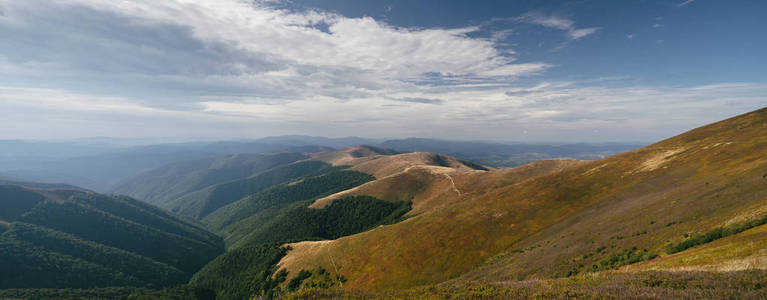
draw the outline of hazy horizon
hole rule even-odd
[[[766,41],[761,31],[767,24],[760,12],[767,10],[767,3],[729,3],[709,1],[661,1],[615,3],[611,1],[501,2],[470,3],[457,1],[217,1],[128,1],[77,0],[62,2],[43,0],[18,1],[0,0],[0,111],[0,139],[69,139],[93,137],[192,140],[231,140],[295,134],[334,137],[356,136],[380,139],[415,137],[442,139],[514,142],[654,142],[700,126],[757,109],[767,104]]]
[[[317,138],[333,140],[352,139],[368,140],[377,143],[388,141],[418,139],[441,141],[475,143],[504,144],[510,145],[517,144],[544,145],[571,144],[622,144],[647,145],[658,141],[596,141],[592,142],[586,141],[550,141],[546,140],[540,141],[491,140],[489,139],[451,139],[420,137],[390,137],[374,138],[362,136],[339,136],[335,137],[323,136],[314,136],[298,134],[286,134],[284,135],[278,135],[258,137],[225,138],[207,137],[157,137],[135,138],[113,137],[101,137],[95,136],[89,137],[67,138],[31,139],[0,139],[0,142],[5,141],[35,142],[46,143],[85,143],[92,142],[97,143],[101,142],[124,146],[136,146],[170,144],[194,143],[235,142],[255,142],[272,138],[294,137]]]

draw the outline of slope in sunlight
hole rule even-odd
[[[414,212],[406,221],[330,241],[295,243],[278,265],[292,274],[321,267],[345,278],[344,288],[370,290],[406,288],[418,285],[439,283],[458,276],[457,281],[481,280],[486,282],[567,276],[614,269],[643,260],[665,260],[669,244],[682,242],[693,233],[704,232],[740,220],[759,217],[767,199],[767,108],[693,130],[644,148],[592,162],[544,161],[512,169],[485,172],[450,170],[440,178],[433,174],[429,184],[442,184],[431,192],[407,194],[389,191],[397,176],[376,180],[346,193],[393,199],[412,198]],[[700,259],[695,264],[724,264],[731,267],[744,259],[751,263],[742,266],[764,268],[764,253],[752,250],[726,254],[719,259]],[[732,237],[746,236],[758,246],[763,236],[747,230]],[[724,252],[713,249],[705,253],[711,257]],[[321,207],[329,199],[321,199],[313,207]],[[426,187],[418,186],[415,191],[428,191]],[[674,257],[684,256],[684,251]]]

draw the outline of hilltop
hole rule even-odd
[[[598,160],[547,159],[504,170],[450,156],[427,152],[402,152],[374,146],[361,145],[320,152],[225,155],[165,164],[132,179],[125,190],[143,196],[204,226],[208,231],[153,208],[149,211],[194,234],[189,237],[219,250],[225,244],[227,251],[220,255],[197,256],[196,264],[177,265],[148,254],[137,254],[178,269],[178,279],[197,271],[184,287],[158,291],[157,297],[195,297],[206,295],[222,299],[241,299],[256,295],[306,298],[469,297],[626,297],[622,290],[629,289],[650,297],[761,297],[766,291],[761,287],[767,277],[765,225],[767,213],[767,108],[702,127],[639,149]],[[86,210],[102,208],[96,203],[127,203],[133,207],[152,208],[126,197],[100,195],[82,190],[37,189],[17,186],[10,189],[19,194],[16,217],[30,219],[29,207],[76,204]],[[4,240],[15,241],[24,228],[19,219],[0,217]],[[114,282],[129,280],[112,276]]]
[[[513,169],[482,171],[451,169],[440,172],[411,169],[392,177],[381,178],[344,193],[392,199],[411,198],[414,208],[405,221],[330,241],[294,243],[278,266],[292,274],[321,267],[346,279],[343,289],[362,290],[401,289],[451,280],[455,282],[493,282],[574,276],[612,270],[737,270],[764,267],[764,253],[758,250],[763,241],[760,224],[767,198],[767,108],[699,128],[643,148],[596,161],[544,161]],[[741,226],[744,221],[757,227],[749,231],[729,230],[733,235],[711,243],[684,242],[697,235],[728,226]],[[396,182],[419,182],[417,192],[407,194],[390,191]],[[683,243],[691,244],[691,249],[670,253],[670,248]],[[403,179],[419,172],[428,180]],[[312,207],[322,207],[331,197],[317,200]]]

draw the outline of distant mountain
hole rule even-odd
[[[27,181],[48,182],[61,182],[83,187],[101,192],[106,192],[112,190],[118,182],[140,173],[168,163],[186,160],[200,159],[213,156],[249,153],[300,152],[307,152],[328,151],[328,147],[309,145],[294,146],[249,142],[231,141],[227,142],[201,142],[139,146],[116,149],[98,154],[54,160],[38,161],[17,169],[0,171],[4,176],[22,179]]]
[[[407,138],[409,139],[387,140],[377,145],[382,147],[407,152],[429,152],[443,154],[481,163],[496,167],[515,167],[538,160],[556,158],[566,158],[586,160],[599,159],[619,153],[632,150],[644,146],[639,144],[608,143],[600,144],[510,144],[479,142],[453,141],[418,138]]]
[[[631,296],[607,291],[611,288],[625,289],[637,282],[646,296],[661,291],[669,298],[722,297],[731,291],[738,298],[763,298],[764,270],[767,223],[767,112],[766,108],[693,130],[648,146],[595,161],[545,160],[510,169],[484,171],[407,165],[395,160],[373,159],[366,172],[381,172],[377,179],[349,190],[313,201],[309,208],[322,209],[351,196],[366,196],[394,203],[406,199],[412,203],[412,209],[405,216],[406,220],[337,239],[291,243],[275,274],[287,272],[286,281],[306,288],[319,284],[327,271],[331,280],[324,283],[354,292],[305,293],[306,297],[374,297],[378,291],[401,290],[404,298],[441,297],[434,292],[444,289],[472,298],[480,293],[504,299],[503,289],[515,286],[520,293],[565,298],[575,295],[604,295],[608,298]],[[729,290],[723,285],[698,285],[707,279],[720,278],[726,282],[750,282],[743,286]],[[566,293],[550,289],[555,285],[567,292],[579,287],[579,294]],[[684,285],[688,292],[676,288],[691,280],[699,283]],[[567,280],[553,280],[560,277],[574,277]]]
[[[263,143],[285,145],[293,146],[316,145],[340,149],[348,147],[366,144],[373,145],[378,144],[380,140],[366,138],[356,137],[332,138],[314,136],[294,135],[285,135],[283,136],[273,136],[259,139],[255,142]]]
[[[249,177],[280,165],[286,164],[309,158],[310,157],[300,153],[280,153],[278,154],[241,154],[209,157],[192,160],[188,160],[170,163],[136,175],[117,184],[112,192],[131,196],[162,207],[168,207],[169,202],[186,194],[212,185]]]
[[[339,138],[331,138],[295,135],[287,135],[285,136],[276,136],[259,139],[257,142],[282,144],[287,145],[322,145],[337,148],[343,148],[360,145],[369,145],[401,152],[428,152],[442,154],[501,168],[514,167],[538,160],[556,158],[568,158],[586,160],[592,160],[604,158],[615,154],[639,148],[645,144],[633,143],[586,143],[566,144],[544,143],[506,143],[459,141],[419,138],[380,140],[355,137]]]
[[[103,138],[53,142],[37,141],[0,140],[0,176],[15,178],[22,181],[43,182],[61,182],[101,192],[113,191],[120,182],[144,172],[172,162],[207,158],[222,155],[291,152],[311,153],[362,145],[367,145],[404,152],[429,152],[452,156],[494,167],[514,167],[537,160],[555,158],[597,159],[640,147],[634,144],[511,144],[453,141],[415,138],[384,141],[357,137],[333,138],[294,135],[268,137],[249,141],[190,142],[132,146],[126,141]]]
[[[87,288],[120,286],[163,287],[184,283],[201,267],[224,251],[221,238],[195,225],[188,223],[161,210],[127,197],[103,195],[80,190],[66,189],[55,189],[51,185],[37,184],[45,189],[23,187],[18,185],[0,185],[0,270],[0,288]]]
[[[6,186],[1,199],[9,199],[0,212],[0,267],[21,275],[0,275],[2,286],[25,286],[25,281],[57,286],[150,285],[166,286],[195,274],[185,285],[159,291],[136,291],[130,297],[161,298],[235,299],[287,297],[306,298],[563,298],[644,298],[764,298],[767,219],[767,108],[699,128],[651,145],[598,160],[547,159],[504,170],[444,154],[420,151],[427,148],[476,156],[522,153],[545,153],[552,156],[617,151],[626,145],[510,145],[414,139],[388,142],[401,150],[361,145],[327,152],[220,155],[165,164],[131,179],[124,191],[145,197],[199,223],[222,238],[228,250],[211,261],[221,250],[221,238],[132,198],[79,191]],[[40,271],[53,269],[76,275],[65,279]],[[68,289],[51,295],[82,295]],[[30,295],[19,292],[0,290],[0,295]]]
[[[300,161],[278,166],[255,175],[206,187],[186,194],[168,202],[164,206],[175,213],[194,219],[202,219],[218,209],[243,198],[260,192],[277,185],[298,180],[303,177],[319,175],[337,169],[328,164],[320,161],[310,160],[308,161]]]
[[[49,183],[29,182],[19,181],[8,179],[0,178],[0,186],[7,185],[12,185],[35,189],[48,189],[59,190],[63,189],[68,190],[73,190],[88,191],[82,188],[71,185],[59,183]]]

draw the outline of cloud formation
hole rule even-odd
[[[545,15],[538,12],[530,12],[514,18],[515,21],[543,26],[549,28],[566,31],[570,39],[576,40],[594,33],[598,31],[599,27],[583,28],[576,28],[574,21],[562,17],[550,15]]]
[[[117,76],[128,85],[144,86],[159,79],[164,87],[195,89],[197,93],[224,93],[256,95],[269,98],[298,100],[314,95],[342,98],[358,98],[396,90],[411,89],[413,84],[427,77],[449,77],[454,81],[472,77],[511,77],[528,75],[544,69],[547,65],[540,63],[514,63],[515,59],[496,49],[492,41],[467,36],[475,27],[448,29],[415,29],[394,27],[369,17],[348,18],[335,14],[317,11],[293,12],[272,8],[267,4],[241,0],[211,1],[122,1],[76,0],[64,2],[39,0],[24,1],[2,1],[5,15],[0,21],[0,34],[11,37],[0,50],[7,62],[31,72],[52,72],[62,77],[70,76],[74,69],[79,77]]]
[[[0,0],[0,112],[0,138],[31,138],[98,136],[185,136],[235,138],[297,133],[329,136],[354,135],[377,137],[400,137],[413,136],[478,139],[587,141],[580,132],[603,131],[590,140],[651,140],[675,128],[687,128],[758,107],[763,104],[766,86],[753,84],[718,86],[720,90],[663,86],[625,87],[617,80],[550,81],[540,77],[555,66],[545,61],[522,61],[507,41],[500,47],[501,39],[509,39],[520,27],[479,35],[479,27],[443,28],[403,28],[370,17],[352,18],[319,10],[293,11],[250,0],[140,1],[72,0]],[[578,28],[572,20],[533,12],[505,22],[528,23],[564,31],[566,36],[554,33],[559,39],[576,40],[597,32],[599,28]],[[641,131],[650,133],[633,136],[628,133]]]
[[[683,2],[679,4],[678,3],[678,7],[682,7],[690,4],[694,2],[696,0],[687,0]]]

